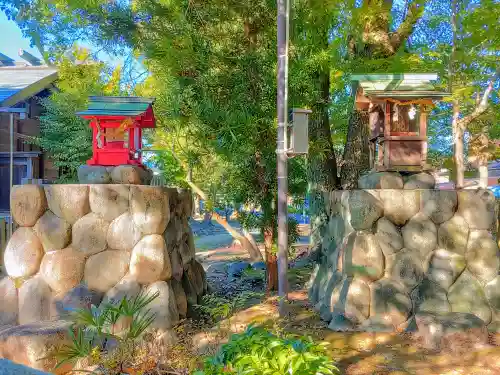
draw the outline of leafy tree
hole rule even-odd
[[[56,84],[57,90],[54,90],[50,96],[41,100],[44,110],[40,117],[41,129],[40,136],[33,139],[32,141],[46,151],[56,167],[60,170],[59,180],[62,182],[67,181],[77,181],[77,168],[92,156],[92,134],[87,122],[74,114],[85,107],[89,95],[94,95],[102,93],[113,93],[117,83],[111,78],[107,83],[104,79],[105,66],[101,63],[90,60],[86,50],[74,50],[72,58],[64,58],[57,64],[59,76]],[[75,60],[88,61],[84,64],[75,64]]]

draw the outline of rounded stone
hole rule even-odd
[[[461,255],[449,251],[444,249],[438,249],[433,252],[430,259],[427,277],[442,288],[447,291],[456,280],[465,268],[466,264],[465,258]]]
[[[185,190],[179,190],[178,193],[178,199],[179,203],[182,207],[181,216],[188,217],[188,218],[192,216],[193,206],[193,197],[191,191]]]
[[[19,325],[34,323],[50,319],[51,315],[51,310],[52,296],[51,291],[47,283],[40,276],[36,276],[25,281],[19,289],[18,299],[19,307]]]
[[[477,190],[463,190],[458,192],[458,213],[468,222],[470,230],[488,230],[493,227],[495,220],[495,206],[496,204],[495,197],[492,191],[488,190],[479,189]]]
[[[345,224],[343,218],[340,216],[334,216],[329,219],[328,228],[328,233],[335,247],[337,247],[342,241],[344,237],[345,231]],[[327,252],[331,252],[331,250]]]
[[[34,225],[47,208],[47,204],[45,194],[43,188],[39,185],[23,185],[13,186],[11,191],[10,202],[11,211],[14,221],[20,226],[25,226],[29,227]]]
[[[403,180],[402,176],[398,173],[386,172],[370,172],[363,175],[358,179],[358,189],[403,189]]]
[[[161,275],[161,280],[167,280],[172,277],[178,281],[182,281],[183,270],[183,266],[181,258],[177,249],[175,247],[172,252],[165,251],[165,257],[169,257],[170,261],[170,268],[165,267]]]
[[[436,313],[446,313],[451,312],[451,307],[447,299],[446,290],[436,283],[428,279],[424,279],[422,283],[412,291],[411,296],[414,306],[414,312],[416,313],[426,311]]]
[[[127,211],[129,207],[129,186],[125,185],[90,185],[89,199],[90,207],[92,211],[107,221],[111,221]]]
[[[485,324],[490,324],[492,317],[492,312],[489,306],[484,292],[481,286],[475,277],[467,270],[462,272],[462,273],[451,287],[448,293],[448,298],[453,312],[471,313],[477,316],[483,320]]]
[[[10,325],[16,325],[18,316],[18,292],[13,280],[8,277],[4,277],[0,279],[0,301],[2,301],[0,308],[0,327]]]
[[[438,243],[439,247],[456,253],[461,255],[465,255],[469,233],[469,227],[467,223],[464,218],[458,215],[455,215],[449,220],[441,224],[438,231]]]
[[[141,185],[141,175],[140,168],[135,166],[129,165],[120,165],[113,168],[110,173],[112,182],[116,184],[132,184]]]
[[[144,237],[137,243],[133,249],[130,262],[130,272],[140,284],[148,284],[159,280],[163,273],[166,278],[170,278],[172,273],[169,258],[164,256],[166,251],[166,247],[165,242],[162,236],[157,234],[153,235],[148,235]],[[168,277],[168,273],[170,273],[170,277]]]
[[[170,283],[172,287],[175,296],[177,307],[178,312],[181,317],[186,317],[187,315],[187,302],[186,293],[185,293],[181,283],[179,281],[175,280],[171,280]]]
[[[429,173],[422,172],[415,174],[409,175],[404,185],[404,189],[410,190],[413,189],[435,189],[435,178]]]
[[[356,232],[350,235],[343,256],[342,264],[345,275],[353,277],[356,276],[366,279],[372,280],[376,280],[382,277],[384,273],[384,256],[374,235],[370,233],[360,232]]]
[[[500,314],[500,276],[496,276],[494,279],[487,283],[484,289],[487,300],[497,316]]]
[[[495,278],[499,272],[500,263],[499,250],[496,243],[488,231],[484,230],[479,230],[477,231],[472,231],[469,237],[466,256],[467,262],[467,267],[482,283],[487,283]]]
[[[46,196],[49,209],[57,216],[62,218],[71,224],[74,224],[77,220],[90,212],[89,199],[89,187],[86,185],[57,185],[48,185],[44,186]]]
[[[421,192],[421,212],[432,220],[436,224],[440,224],[452,218],[455,213],[458,203],[457,192],[449,190],[425,190]]]
[[[384,216],[397,225],[403,225],[420,210],[420,192],[415,190],[380,190],[380,196],[383,203],[384,212]]]
[[[83,277],[83,273],[85,262],[85,258],[82,253],[71,248],[66,248],[66,249],[49,252],[45,254],[40,267],[40,274],[50,287],[53,290],[57,293],[62,293],[67,291],[79,284]]]
[[[141,287],[134,277],[128,274],[127,274],[115,285],[110,289],[106,293],[102,301],[102,305],[117,305],[124,299],[132,300],[138,296],[141,290]]]
[[[334,287],[329,304],[331,313],[334,315],[342,315],[347,319],[355,324],[359,324],[369,317],[370,311],[370,289],[367,283],[357,278],[352,279],[352,278],[345,277]]]
[[[80,284],[65,292],[57,294],[53,299],[58,318],[63,318],[72,312],[78,309],[89,309],[93,305],[98,306],[102,299],[102,294],[98,292],[89,290],[86,285]]]
[[[408,249],[403,249],[395,254],[392,262],[391,271],[391,278],[404,286],[409,290],[413,289],[417,285],[422,281],[424,273],[421,259],[419,253]]]
[[[189,242],[182,242],[179,248],[179,252],[183,266],[185,267],[188,263],[190,263],[193,258],[194,260],[195,253],[195,249],[193,245]]]
[[[329,320],[331,316],[332,306],[332,301],[335,302],[335,297],[333,294],[336,288],[342,280],[342,274],[335,272],[328,272],[328,278],[323,279],[320,285],[319,296],[320,297],[319,304],[324,308],[320,308],[320,312],[323,312],[323,315],[327,314],[329,317],[320,317],[324,320]],[[340,297],[337,294],[336,297]]]
[[[72,247],[86,255],[86,256],[95,254],[105,250],[107,247],[107,236],[110,223],[106,221],[93,212],[82,217],[73,225],[72,232]]]
[[[203,275],[200,274],[200,271],[196,265],[196,261],[194,259],[193,261],[189,263],[188,267],[186,268],[185,273],[186,277],[192,282],[190,284],[192,285],[197,296],[201,296],[203,294],[204,290],[204,284]]]
[[[158,281],[146,287],[146,294],[151,295],[158,294],[158,297],[153,300],[147,307],[155,317],[153,322],[148,329],[158,329],[162,330],[169,329],[179,322],[179,313],[177,307],[176,297],[170,284],[164,281]]]
[[[396,282],[396,281],[384,278],[374,283],[370,286],[371,292],[370,319],[374,321],[380,321],[389,326],[396,327],[406,321],[410,314],[412,307],[412,303],[410,298],[405,292],[404,286]]]
[[[372,195],[363,190],[355,190],[350,192],[348,200],[348,208],[351,215],[350,222],[352,227],[356,230],[372,229],[371,228],[377,219],[378,220],[382,214],[383,210],[381,202]]]
[[[377,222],[375,228],[375,236],[380,245],[381,249],[386,257],[395,253],[403,248],[403,238],[400,231],[391,221],[384,217],[381,217]]]
[[[309,299],[313,305],[320,301],[319,290],[320,292],[320,285],[324,279],[328,277],[328,270],[332,269],[325,263],[316,264],[311,274],[309,282],[308,295]]]
[[[100,166],[80,165],[77,171],[78,179],[79,183],[84,184],[109,184],[111,181],[111,177],[107,170],[105,166]]]
[[[107,250],[91,256],[86,262],[84,272],[84,280],[90,290],[96,290],[105,293],[120,281],[127,272],[129,267],[130,253],[131,252],[115,250]]]
[[[437,247],[437,229],[433,222],[421,213],[419,213],[410,219],[406,225],[402,229],[402,233],[405,247],[420,254],[423,259],[433,250]]]
[[[48,209],[40,218],[35,225],[33,229],[42,243],[43,248],[46,252],[54,250],[59,250],[65,248],[71,242],[71,225],[63,219],[55,215]]]
[[[181,243],[183,235],[183,224],[181,220],[176,216],[171,217],[166,229],[163,234],[168,249],[170,250],[177,246]]]
[[[141,232],[145,234],[163,234],[168,224],[170,217],[170,208],[168,194],[163,188],[154,186],[130,186],[130,211],[134,222]]]
[[[4,266],[8,275],[12,277],[25,277],[33,275],[39,270],[40,263],[44,254],[42,245],[39,239],[31,228],[27,227],[20,227],[14,232],[7,245],[4,252]]]
[[[110,223],[107,233],[107,243],[110,248],[130,251],[137,243],[141,239],[142,235],[140,230],[134,223],[130,213],[126,212],[119,216]]]

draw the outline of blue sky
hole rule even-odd
[[[36,48],[31,48],[29,40],[23,37],[21,31],[13,21],[9,21],[5,15],[1,10],[0,12],[0,35],[2,35],[2,41],[0,44],[0,52],[6,55],[15,60],[22,60],[18,54],[19,49],[21,48],[34,55],[34,56],[41,57]]]
[[[0,35],[2,35],[2,40],[0,44],[0,52],[17,61],[23,61],[19,56],[18,52],[20,48],[28,52],[37,57],[41,58],[40,54],[36,48],[30,46],[30,42],[28,38],[23,37],[22,33],[14,21],[8,20],[4,12],[0,11]],[[99,53],[98,58],[112,65],[119,65],[123,64],[123,57],[112,57],[104,53]],[[92,49],[92,47],[84,43],[80,46]]]

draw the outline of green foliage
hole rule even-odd
[[[146,306],[159,296],[159,292],[149,295],[142,292],[133,298],[123,297],[117,304],[105,304],[99,307],[93,305],[89,308],[75,310],[69,317],[72,323],[69,333],[71,344],[59,348],[54,355],[58,360],[57,368],[68,362],[73,363],[80,359],[86,359],[105,362],[107,358],[117,353],[107,353],[105,347],[106,341],[112,339],[118,342],[117,352],[121,352],[118,362],[113,357],[113,363],[118,366],[135,353],[120,350],[124,347],[133,348],[136,340],[144,333],[156,317],[149,310],[145,310]],[[116,332],[116,325],[119,321],[130,318],[130,323],[124,332]]]
[[[217,354],[206,359],[203,370],[194,374],[198,375],[245,374],[266,375],[282,375],[286,374],[295,375],[316,375],[339,374],[338,370],[327,354],[324,344],[317,344],[310,338],[290,336],[278,336],[261,327],[249,326],[244,333],[233,335],[227,344],[223,345]]]
[[[264,297],[263,293],[249,291],[245,291],[230,298],[221,297],[214,294],[203,295],[201,304],[195,306],[196,309],[210,317],[215,322],[230,318],[235,312],[243,308],[248,304],[250,300],[254,300],[256,299],[260,300]]]
[[[264,221],[267,219],[264,215],[253,212],[240,211],[238,214],[238,220],[244,229],[250,230],[257,228],[261,229],[265,227]],[[295,243],[299,238],[298,226],[299,224],[294,218],[290,217],[288,219],[288,242],[289,246]],[[273,238],[274,244],[276,244],[277,238],[277,228],[275,225],[273,228]],[[276,252],[276,248],[274,245],[273,251]],[[261,234],[264,235],[263,231]]]
[[[106,79],[104,75],[105,69],[104,65],[91,60],[86,50],[74,50],[71,58],[63,58],[58,64],[59,78],[57,82],[58,90],[54,90],[50,96],[40,100],[44,110],[40,118],[40,136],[32,138],[32,142],[48,153],[51,160],[60,172],[59,178],[60,182],[77,182],[77,168],[86,162],[92,156],[92,134],[87,121],[80,118],[75,113],[85,107],[89,95],[116,94],[117,83],[113,76]],[[75,64],[75,60],[87,60],[86,64]]]

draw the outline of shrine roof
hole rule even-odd
[[[84,116],[137,116],[145,113],[154,102],[155,98],[139,97],[129,97],[107,96],[91,96],[89,99],[89,103],[87,109],[83,111],[77,112],[77,115]]]
[[[432,81],[439,79],[436,73],[413,73],[409,74],[403,73],[401,74],[362,74],[352,75],[351,78],[354,84],[354,89],[361,87],[365,96],[376,97],[390,97],[413,98],[420,98],[424,97],[433,98],[440,98],[450,95],[446,92],[437,91]]]

